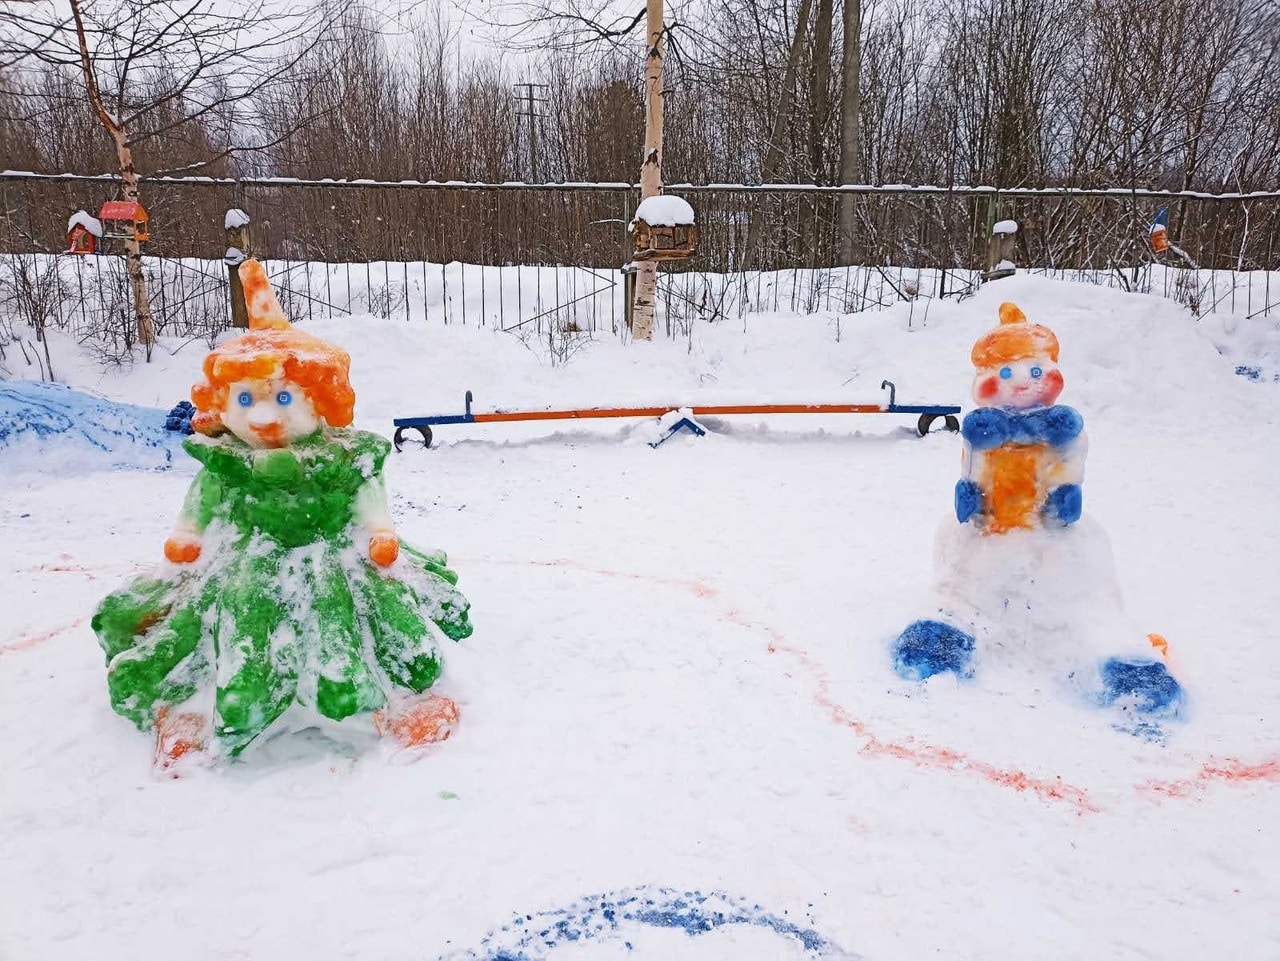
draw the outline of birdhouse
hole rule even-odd
[[[634,243],[634,261],[686,259],[694,254],[698,241],[698,229],[693,208],[682,198],[669,195],[659,195],[647,198],[641,202],[630,225]]]
[[[84,211],[79,209],[68,220],[67,252],[72,254],[85,255],[96,253],[97,240],[103,235],[103,228],[101,222]]]
[[[140,203],[129,201],[108,201],[102,206],[99,216],[105,227],[104,238],[111,239],[133,240],[140,243],[149,240],[148,215]]]
[[[989,241],[986,270],[982,272],[981,279],[985,282],[1012,276],[1016,273],[1016,267],[1012,260],[1014,242],[1018,228],[1017,222],[1008,218],[996,222],[992,227],[991,237]]]
[[[1170,246],[1168,234],[1168,216],[1166,208],[1161,207],[1154,219],[1149,232],[1151,245],[1155,253],[1160,254],[1167,252]]]

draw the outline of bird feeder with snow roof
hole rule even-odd
[[[1012,259],[1014,243],[1018,229],[1018,223],[1011,219],[1002,219],[993,224],[988,249],[986,270],[981,273],[982,282],[987,282],[1012,276],[1016,273],[1016,267]]]
[[[680,197],[669,195],[658,195],[644,199],[637,208],[629,227],[634,243],[633,261],[687,259],[696,251],[699,234],[694,211],[690,204]]]
[[[95,254],[97,247],[97,240],[102,237],[103,227],[101,222],[83,210],[78,210],[68,219],[67,234],[67,253],[82,255]]]
[[[134,201],[121,201],[117,200],[104,203],[99,214],[99,219],[104,225],[103,237],[107,239],[132,240],[141,243],[149,239],[149,217],[142,205]]]

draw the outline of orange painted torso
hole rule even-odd
[[[1014,528],[1030,528],[1034,526],[1044,494],[1040,481],[1042,463],[1048,449],[1046,444],[1017,444],[1009,442],[985,453],[981,486],[986,493],[988,508],[988,532],[1001,533]]]

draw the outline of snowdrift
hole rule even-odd
[[[0,474],[40,472],[55,477],[109,469],[166,470],[180,451],[178,435],[165,429],[166,411],[113,402],[59,385],[40,382],[0,381]]]

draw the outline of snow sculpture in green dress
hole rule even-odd
[[[289,326],[258,262],[246,261],[240,269],[251,320],[250,331],[215,348],[204,361],[205,381],[193,387],[195,433],[184,446],[201,464],[165,550],[167,564],[103,599],[91,623],[107,658],[109,694],[115,711],[157,736],[157,764],[162,768],[191,751],[212,757],[234,756],[272,729],[362,720],[402,745],[415,746],[447,738],[459,714],[453,701],[428,691],[442,671],[438,637],[460,640],[471,634],[468,606],[442,553],[423,553],[398,542],[388,511],[381,472],[391,445],[376,434],[350,429],[354,403],[345,351]]]

